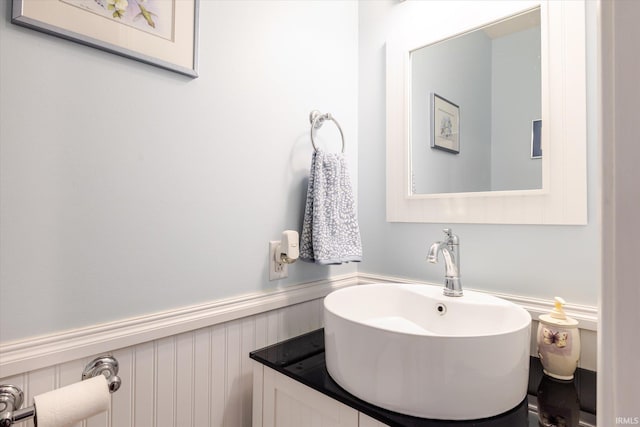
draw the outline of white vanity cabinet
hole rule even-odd
[[[387,426],[375,420],[342,403],[327,396],[270,368],[255,362],[253,372],[253,427],[382,427]]]

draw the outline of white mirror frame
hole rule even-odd
[[[386,139],[387,221],[394,222],[519,224],[587,224],[586,89],[585,1],[552,1],[544,0],[540,2],[541,20],[542,121],[543,177],[543,188],[539,190],[507,191],[412,195],[410,179],[410,51],[452,36],[448,33],[429,40],[418,34],[395,34],[387,41],[386,80],[387,109],[386,114]]]

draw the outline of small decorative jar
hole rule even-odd
[[[538,355],[542,364],[544,373],[554,378],[562,380],[572,380],[580,357],[580,336],[578,326],[578,321],[569,317],[564,313],[563,306],[565,302],[561,297],[555,297],[555,308],[548,314],[540,315],[537,333],[537,337]]]

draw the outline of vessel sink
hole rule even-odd
[[[362,400],[392,411],[423,418],[457,420],[479,419],[501,414],[517,406],[526,397],[528,378],[531,317],[526,310],[508,301],[483,293],[465,290],[462,297],[447,297],[442,294],[442,287],[418,284],[393,284],[381,283],[355,286],[331,292],[324,300],[325,340],[325,355],[328,372],[338,385]]]

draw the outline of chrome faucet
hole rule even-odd
[[[446,240],[433,243],[430,248],[427,259],[430,263],[438,263],[438,252],[442,252],[445,263],[445,280],[443,292],[445,296],[458,297],[463,295],[461,279],[460,278],[460,260],[459,237],[452,233],[451,229],[447,228],[442,230],[446,236]]]

